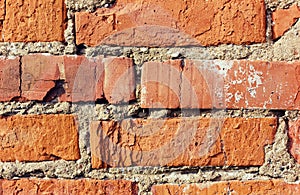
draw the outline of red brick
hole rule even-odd
[[[231,166],[250,165],[262,165],[264,162],[264,146],[268,144],[272,144],[276,132],[277,126],[276,118],[255,118],[242,119],[226,119],[223,124],[223,128],[221,132],[221,137],[223,141],[223,149],[226,155],[226,164]]]
[[[181,91],[181,97],[180,108],[209,108],[218,107],[221,105],[215,105],[216,103],[213,98],[215,95],[216,90],[223,87],[223,80],[216,77],[217,74],[211,72],[205,62],[201,65],[199,65],[195,62],[189,60],[185,61],[185,65],[182,72]],[[220,83],[221,86],[216,85]]]
[[[67,160],[76,160],[80,158],[78,143],[78,131],[74,116],[70,115],[25,115],[27,116],[15,115],[17,116],[3,117],[0,118],[0,161],[38,161],[62,159]]]
[[[66,10],[65,5],[63,0],[49,1],[51,0],[40,0],[36,1],[26,0],[6,0],[6,14],[4,22],[4,41],[11,42],[34,42],[41,41],[45,42],[52,41],[64,41],[64,31],[66,27]]]
[[[172,166],[222,166],[226,165],[231,166],[256,166],[264,164],[264,146],[273,143],[273,141],[277,126],[277,122],[276,118],[227,118],[223,119],[203,118],[174,118],[165,120],[159,119],[128,119],[121,121],[96,121],[92,122],[90,135],[92,156],[92,164],[93,168],[100,168],[108,166],[116,167],[131,166],[161,166],[165,165]]]
[[[149,0],[145,1],[141,0],[119,0],[113,8],[104,8],[98,9],[95,13],[81,12],[76,13],[75,17],[76,29],[76,43],[92,46],[106,44],[129,46],[162,46],[211,45],[216,45],[224,43],[245,44],[265,41],[265,8],[263,0],[235,1],[208,1],[204,0],[188,1],[175,1]]]
[[[122,57],[118,58],[110,57],[112,58],[106,58],[103,60],[105,69],[104,84],[104,88],[103,86],[105,97],[109,103],[115,104],[123,102],[128,102],[135,99],[135,70],[134,68],[132,59]]]
[[[4,21],[0,20],[0,34],[2,35],[3,27],[3,22]],[[0,40],[2,43],[3,39],[3,38],[1,35]]]
[[[141,89],[141,106],[148,108],[157,108],[161,107],[172,108],[178,108],[180,104],[180,92],[181,70],[181,60],[176,60],[170,61],[164,63],[158,62],[150,62],[144,63],[142,68]]]
[[[22,97],[28,100],[50,101],[56,98],[60,101],[80,102],[81,101],[95,101],[106,97],[109,103],[113,103],[127,102],[135,99],[135,72],[132,60],[128,58],[120,57],[109,57],[105,58],[102,56],[88,58],[83,56],[62,56],[42,55],[38,54],[36,55],[27,55],[22,58]],[[61,82],[60,87],[57,83]]]
[[[240,181],[218,182],[212,182],[197,184],[192,184],[174,185],[170,184],[158,185],[153,185],[152,190],[153,195],[175,195],[195,194],[199,195],[216,194],[247,194],[251,195],[262,194],[266,195],[285,194],[300,194],[300,184],[288,184],[283,181],[279,180],[253,180],[251,181]]]
[[[11,58],[2,58],[4,57],[0,58],[0,101],[8,101],[15,97],[19,97],[20,95],[20,68],[19,57]]]
[[[300,109],[300,99],[298,95],[300,86],[299,77],[300,79],[300,61],[290,63],[284,62],[258,62],[260,61],[252,62],[243,61],[239,62],[234,62],[232,67],[229,70],[225,79],[225,84],[229,90],[225,90],[226,102],[227,108],[253,108],[276,109]],[[236,98],[237,94],[239,94],[241,98]],[[242,83],[238,82],[242,81]]]
[[[2,36],[3,26],[3,21],[0,21],[0,33]],[[3,41],[3,37],[0,37],[0,41],[2,42]]]
[[[104,97],[103,90],[104,70],[104,66],[102,62],[103,58],[101,57],[91,58],[87,58],[83,56],[64,56],[64,65],[62,68],[62,79],[65,80],[65,93],[60,97],[60,101],[68,101],[72,102],[87,101],[94,101],[97,99],[101,99]]]
[[[37,55],[27,55],[22,58],[22,87],[21,85],[22,93],[22,97],[31,100],[43,100],[47,93],[51,89],[55,87],[55,81],[59,80],[60,78],[59,66],[63,63],[63,57],[59,56]]]
[[[295,4],[288,9],[279,9],[272,13],[273,27],[273,39],[276,39],[280,37],[287,31],[288,31],[297,20],[299,17],[300,19],[300,7],[299,7]]]
[[[300,119],[299,119],[295,121],[289,121],[289,129],[288,134],[290,139],[289,148],[290,152],[297,162],[300,164]]]
[[[0,190],[1,194],[63,194],[108,194],[137,195],[138,191],[137,185],[133,182],[122,180],[107,180],[81,179],[76,180],[56,179],[19,179],[17,180],[0,180]]]
[[[5,18],[5,0],[0,0],[0,20],[4,20]]]
[[[180,88],[180,101],[178,104],[176,99],[166,99],[165,96],[159,96],[158,90],[152,90],[151,93],[146,91],[141,93],[141,99],[151,101],[151,104],[142,103],[142,107],[147,108],[173,108],[177,107],[184,108],[202,108],[206,109],[217,108],[229,108],[233,109],[246,108],[281,109],[292,109],[296,110],[300,109],[300,100],[299,91],[300,85],[299,81],[300,77],[300,61],[290,62],[285,62],[243,61],[231,61],[211,60],[207,61],[185,60],[184,66],[181,75],[181,80],[171,81],[170,84],[166,84],[165,88],[176,88],[176,86]],[[142,72],[143,77],[152,77],[147,75],[155,75],[157,70],[153,69],[147,69],[147,63]],[[153,79],[151,88],[155,89],[160,83],[159,78]],[[163,64],[172,68],[172,61]],[[172,73],[175,79],[178,73]],[[163,101],[165,104],[158,104]]]

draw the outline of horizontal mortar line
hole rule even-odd
[[[115,174],[119,174],[117,173],[111,173],[113,172],[120,171],[118,172],[123,173],[125,171],[129,172],[127,173],[139,171],[139,173],[156,170],[155,171],[158,173],[173,172],[188,171],[187,170],[193,171],[197,170],[198,171],[229,171],[242,170],[246,170],[250,171],[250,170],[255,168],[259,168],[262,167],[258,165],[256,166],[231,166],[225,165],[223,166],[185,166],[175,167],[169,166],[171,167],[161,166],[132,166],[120,167],[116,167],[97,169],[91,169],[90,173],[94,171],[101,172],[106,171],[106,173]],[[67,160],[48,161],[22,162],[4,162],[0,161],[0,168],[9,165],[9,166],[30,165],[40,165],[42,166],[51,164],[57,166],[62,166],[68,164],[73,164],[81,160],[86,160],[85,158],[81,158],[78,160],[71,161]],[[38,170],[41,167],[37,167]],[[21,167],[20,170],[22,169]],[[36,170],[31,170],[34,171]]]
[[[129,167],[109,168],[97,169],[93,169],[90,171],[84,173],[103,173],[115,175],[124,174],[128,174],[139,175],[145,173],[149,174],[150,175],[156,175],[168,173],[172,172],[173,173],[175,172],[182,175],[186,175],[198,172],[219,172],[226,173],[223,171],[246,171],[246,173],[258,173],[259,171],[260,170],[254,171],[250,171],[250,169],[257,168],[261,167],[259,166],[249,166],[245,167],[237,166],[236,167],[232,166],[231,167],[227,166],[221,166],[193,167],[184,167],[172,168],[154,166],[152,167],[148,166],[144,167],[140,166],[135,166],[137,167]],[[20,162],[17,164],[14,162],[0,162],[1,163],[0,167],[9,165],[9,166],[28,165],[35,165],[40,164],[41,166],[46,164],[47,165],[51,164],[51,161],[42,161],[34,163],[30,162]],[[67,161],[65,162],[53,163],[53,165],[60,167],[69,164],[74,164],[74,161]],[[38,167],[37,168],[31,171],[25,172],[28,174],[33,173],[37,170],[42,170],[40,169],[42,168]],[[153,174],[147,173],[151,171],[151,172],[155,171],[155,173]],[[22,168],[17,168],[18,170],[22,170]],[[47,171],[47,169],[44,170]],[[161,169],[159,170],[156,169]],[[135,173],[132,172],[137,172]]]
[[[231,181],[240,180],[240,176],[232,177],[233,172],[237,174],[245,171],[245,169],[235,170],[229,173],[214,170],[214,171],[203,172],[202,174],[207,174],[211,173],[218,174],[223,174],[219,177],[222,177],[230,176],[232,178],[228,179],[224,178],[222,180],[218,177],[212,178],[204,178],[200,175],[196,173],[191,173],[183,174],[174,172],[170,171],[163,173],[151,173],[153,174],[145,173],[147,174],[139,173],[133,173],[129,172],[129,173],[123,172],[125,173],[119,173],[101,172],[97,175],[93,176],[81,176],[72,178],[71,174],[64,177],[60,176],[58,177],[54,176],[54,177],[34,175],[36,174],[32,173],[25,173],[30,176],[20,176],[12,178],[7,180],[30,179],[37,179],[45,180],[54,179],[76,180],[83,179],[94,179],[103,181],[112,180],[121,180],[136,181],[136,178],[145,179],[152,176],[161,177],[163,178],[155,180],[157,184],[164,184],[170,182],[173,184],[193,184],[209,182],[218,182]],[[254,177],[244,181],[259,180],[285,180],[285,178],[272,177],[264,175],[260,175],[258,171],[256,172],[244,172],[244,175],[251,175]],[[166,180],[166,176],[170,176],[174,174],[176,173],[176,178],[193,176],[193,180],[188,180],[184,182],[178,181],[171,178]],[[296,180],[288,183],[295,184],[299,184],[300,180]],[[84,173],[87,174],[95,174],[94,172]],[[203,181],[192,181],[198,179]],[[139,183],[143,180],[138,180],[140,181],[135,183]],[[0,181],[4,179],[2,178]]]
[[[33,46],[38,45],[39,47],[43,46],[47,46],[51,45],[54,46],[52,45],[62,46],[66,47],[66,45],[64,45],[66,42],[53,41],[49,42],[42,42],[36,41],[38,42],[0,42],[0,46],[15,46],[20,44],[21,46],[22,44],[22,48],[17,48],[15,49],[25,50],[24,47],[29,46]],[[42,49],[40,48],[39,48],[40,50]],[[49,51],[51,50],[49,49],[48,49]],[[36,48],[38,48],[37,46]]]
[[[165,56],[160,55],[165,54],[167,58],[161,61],[180,59],[201,60],[224,60],[228,61],[233,60],[237,60],[260,61],[279,61],[277,60],[272,60],[274,56],[251,57],[252,53],[253,52],[249,52],[249,55],[245,56],[237,57],[229,57],[225,56],[221,59],[215,56],[203,57],[203,52],[207,52],[208,54],[212,54],[216,51],[209,51],[211,50],[218,49],[218,47],[210,48],[212,47],[197,47],[185,48],[181,47],[181,48],[177,47],[161,48],[151,48],[152,49],[162,50],[165,49],[176,49],[177,52],[190,53],[189,51],[192,51],[196,49],[201,49],[201,53],[199,50],[199,56],[193,54],[193,57],[187,55],[179,58],[172,58],[170,53],[168,55],[166,51],[159,52],[155,55],[151,55],[152,58],[159,58],[154,60],[147,60],[143,61],[143,63],[151,61],[156,61]],[[104,55],[108,55],[113,57],[117,57],[124,56],[124,49],[119,47],[120,46],[114,47],[106,47],[106,49],[111,51],[100,51],[96,48],[86,48],[91,50],[87,53],[82,54],[78,54],[75,52],[64,54],[65,50],[59,51],[53,51],[46,49],[41,52],[36,52],[35,49],[40,50],[40,46],[32,49],[27,50],[25,46],[30,46],[26,44],[17,50],[26,51],[26,54],[19,52],[16,54],[10,52],[6,55],[0,55],[4,57],[16,57],[35,54],[45,54],[55,56],[84,56],[88,58],[91,57],[95,57]],[[280,61],[295,61],[300,60],[300,57],[289,57],[285,58],[280,56]],[[223,50],[219,53],[225,53],[232,50],[232,48],[222,49],[223,44],[219,47]],[[265,47],[261,46],[263,48],[253,46],[255,50],[259,49],[263,51],[272,51],[272,49],[262,49]],[[238,48],[238,51],[251,49],[251,46],[246,46],[244,45],[242,49]],[[127,56],[127,58],[136,59],[137,56],[130,57]],[[147,54],[147,52],[141,52],[138,56],[140,55]],[[45,43],[44,47],[48,47],[50,43]],[[113,54],[113,52],[119,51],[120,50],[118,55]],[[57,46],[62,46],[67,47],[63,43]],[[134,47],[134,49],[142,48],[144,47]],[[93,55],[94,52],[97,52],[97,55]],[[34,42],[31,44],[40,43],[38,42]],[[232,52],[234,54],[237,52]],[[233,55],[231,56],[237,56]],[[1,42],[0,45],[1,47]],[[5,45],[8,46],[10,45]],[[24,48],[26,49],[21,49]]]
[[[298,114],[300,117],[300,111],[286,110],[262,110],[260,109],[250,110],[245,109],[241,110],[237,109],[233,110],[226,109],[222,110],[223,109],[215,110],[216,109],[208,110],[197,110],[193,109],[181,111],[179,110],[153,109],[152,112],[167,111],[172,112],[176,112],[173,114],[179,114],[179,116],[172,116],[173,113],[167,114],[157,118],[148,113],[146,117],[143,116],[141,117],[136,116],[136,114],[132,114],[130,115],[124,116],[124,119],[130,119],[128,118],[139,119],[154,119],[175,118],[198,117],[209,118],[213,117],[218,118],[225,117],[229,117],[233,118],[238,117],[248,118],[267,117],[287,117],[289,116],[284,114],[280,112],[292,112],[290,115],[297,117]],[[48,115],[63,114],[76,115],[80,113],[75,111],[60,110],[55,112],[52,107],[46,109],[40,108],[44,110],[34,113],[25,113],[20,116],[27,116],[39,114]],[[31,108],[34,109],[34,107],[30,107],[28,108],[20,108],[12,109],[10,108],[7,110],[4,109],[0,110],[0,116],[9,116],[20,115],[21,112],[28,112]],[[121,113],[125,114],[129,112],[119,112],[115,113],[112,113],[112,115],[123,114]],[[102,112],[95,112],[94,117],[96,117]],[[267,113],[257,113],[257,111],[264,111]],[[235,112],[241,111],[241,113],[230,113]],[[56,105],[54,104],[44,104],[47,105]],[[246,113],[242,111],[248,111]],[[118,107],[120,108],[125,108],[123,107]],[[109,118],[108,120],[114,118]],[[187,115],[180,115],[185,114]],[[295,117],[290,117],[293,118]]]

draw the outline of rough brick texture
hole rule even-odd
[[[129,119],[121,121],[94,121],[91,125],[91,131],[90,135],[92,155],[92,165],[95,169],[107,166],[117,167],[138,165],[143,166],[156,166],[160,165],[177,166],[205,166],[209,165],[218,166],[228,165],[233,166],[251,166],[262,165],[264,161],[264,146],[273,142],[274,136],[277,126],[276,118],[227,118],[223,119],[203,118],[176,118],[167,120],[155,119],[150,119],[146,120],[140,119]]]
[[[282,36],[285,32],[289,30],[292,25],[295,24],[296,21],[299,17],[300,19],[300,6],[299,8],[296,4],[287,9],[279,9],[272,13],[273,27],[273,38],[276,39]]]
[[[191,45],[216,45],[224,43],[243,44],[265,41],[265,8],[263,0],[255,0],[241,1],[237,0],[231,1],[222,0],[218,1],[207,0],[185,1],[177,1],[169,0],[165,1],[159,0],[118,0],[115,6],[111,8],[104,8],[98,9],[95,13],[81,12],[76,13],[76,44],[86,44],[90,46],[105,44],[133,46],[169,46],[174,45],[178,46]]]
[[[22,93],[22,97],[32,100],[42,100],[46,96],[48,91],[55,87],[55,81],[60,79],[59,64],[63,62],[61,62],[61,57],[52,56],[34,55],[29,55],[22,57],[22,87],[21,85]]]
[[[195,194],[199,195],[214,194],[241,194],[255,195],[262,194],[266,195],[293,194],[300,194],[300,184],[289,184],[284,182],[280,180],[254,180],[252,181],[246,181],[242,182],[240,181],[218,182],[198,184],[171,185],[171,184],[160,185],[156,185],[152,187],[152,191],[153,195],[182,195]]]
[[[158,62],[148,62],[143,65],[142,76],[141,81],[142,85],[141,90],[141,103],[142,107],[151,108],[178,108],[180,105],[180,93],[181,71],[181,60],[171,60],[173,61],[168,61],[164,63]]]
[[[62,159],[69,160],[76,160],[80,158],[78,142],[78,131],[74,116],[68,115],[29,115],[25,116],[15,115],[17,116],[3,117],[0,118],[0,161],[38,161]]]
[[[4,20],[5,18],[5,0],[0,0],[0,20]]]
[[[28,55],[23,57],[22,58],[22,97],[28,100],[49,101],[56,99],[60,101],[78,102],[85,101],[90,101],[94,102],[98,99],[103,99],[106,97],[110,103],[114,104],[131,101],[135,99],[135,74],[132,59],[121,57],[106,57],[100,56],[92,58],[87,58],[83,56],[63,56],[41,55]]]
[[[290,121],[289,124],[289,129],[288,133],[290,140],[289,146],[290,152],[297,162],[300,164],[300,119],[299,119],[295,121]]]
[[[163,63],[159,62],[147,62],[143,67],[141,88],[142,86],[141,101],[142,108],[203,108],[207,109],[214,108],[253,108],[276,109],[291,109],[300,110],[300,98],[299,94],[300,82],[300,61],[290,62],[275,62],[253,61],[231,61],[211,60],[205,61],[185,60],[183,69],[180,69],[178,63],[174,69],[174,65],[178,61],[171,61]],[[167,75],[159,72],[163,69],[170,73]]]
[[[135,68],[134,70],[132,59],[124,58],[106,58],[104,61],[105,70],[104,89],[105,98],[111,103],[129,102],[130,100],[134,100],[135,98]]]
[[[19,59],[20,58],[16,57],[11,59],[4,58],[0,58],[0,101],[8,101],[14,98],[15,97],[19,97],[20,95],[20,68]]]
[[[4,22],[3,33],[4,41],[11,42],[27,42],[42,41],[46,42],[51,41],[64,41],[64,32],[66,25],[66,11],[65,4],[63,0],[40,0],[36,1],[26,0],[6,0],[5,8],[5,18]]]
[[[64,91],[59,98],[60,101],[78,102],[81,101],[95,101],[96,99],[100,99],[104,98],[103,88],[104,67],[102,63],[102,57],[92,58],[86,58],[83,56],[65,56],[63,59],[63,65],[60,70],[61,70],[61,80],[65,81],[64,87]]]
[[[107,180],[105,181],[89,179],[69,180],[47,179],[20,179],[18,180],[0,180],[0,190],[1,194],[68,194],[72,195],[83,194],[112,194],[137,195],[138,188],[133,182],[122,180]]]

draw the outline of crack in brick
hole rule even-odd
[[[20,98],[22,95],[22,73],[23,75],[22,68],[22,56],[20,56],[19,61],[19,68],[20,82],[19,90],[20,92]]]
[[[220,137],[221,150],[224,156],[224,165],[227,166],[227,159],[228,161],[227,157],[227,153],[226,155],[224,140],[222,138],[221,132],[219,135]]]
[[[23,83],[22,77],[23,73],[22,68],[22,56],[20,56],[19,59],[19,88],[18,86],[19,90],[18,88],[19,92],[19,95],[12,98],[10,99],[13,101],[22,101],[22,81]]]
[[[183,72],[185,65],[185,60],[183,59],[181,59],[180,73],[180,77],[179,90],[179,108],[183,107],[182,106],[182,102],[181,104],[182,98],[182,91],[183,77]]]

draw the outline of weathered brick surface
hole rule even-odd
[[[78,142],[78,131],[74,116],[68,115],[29,115],[25,116],[15,115],[17,116],[3,117],[0,118],[0,161],[38,161],[62,159],[69,160],[76,160],[80,158]]]
[[[289,121],[289,129],[288,133],[290,140],[289,146],[290,152],[297,162],[300,164],[300,119],[299,119],[295,121]]]
[[[0,21],[0,34],[2,34],[3,26],[3,21]],[[0,37],[0,41],[3,41],[3,37]]]
[[[104,70],[104,66],[102,62],[103,58],[101,57],[91,58],[87,58],[83,56],[65,56],[63,65],[61,73],[61,79],[65,81],[64,87],[65,91],[59,99],[62,101],[78,102],[81,101],[95,101],[96,99],[100,99],[104,98],[103,90]]]
[[[112,58],[106,58],[104,61],[105,72],[104,87],[103,86],[105,97],[108,101],[109,102],[113,104],[124,102],[128,102],[135,99],[135,70],[134,68],[132,59],[122,57],[118,58],[110,57]]]
[[[253,62],[243,61],[241,62],[234,62],[228,71],[225,80],[225,101],[228,108],[253,108],[276,109],[300,109],[300,99],[298,95],[300,84],[300,61],[292,62]],[[230,89],[226,90],[227,84]]]
[[[36,1],[26,0],[6,0],[6,5],[4,25],[4,29],[3,33],[4,41],[11,42],[27,42],[42,41],[46,42],[51,41],[64,41],[64,35],[66,14],[65,5],[63,0],[57,0],[53,1],[47,0],[40,0]]]
[[[141,99],[143,108],[203,108],[207,109],[214,108],[232,108],[230,109],[249,108],[278,109],[300,109],[300,100],[299,91],[300,85],[299,81],[300,75],[300,61],[290,62],[276,62],[254,61],[231,61],[211,60],[205,61],[185,60],[183,69],[175,72],[170,72],[170,76],[165,78],[163,75],[156,77],[147,75],[157,75],[159,68],[169,66],[167,69],[173,69],[173,61],[162,63],[150,63],[157,64],[150,69],[148,63],[143,67],[142,74],[142,86],[146,86],[151,83],[151,87],[142,87]],[[167,98],[167,90],[160,91],[151,89],[157,89],[162,86],[166,89],[177,89],[173,91],[180,98]],[[171,78],[166,83],[163,79]],[[177,74],[181,75],[179,80]],[[151,80],[146,78],[151,76]]]
[[[37,55],[27,55],[22,58],[22,97],[28,100],[51,101],[55,99],[62,101],[76,102],[85,101],[95,101],[106,97],[109,102],[114,104],[123,102],[127,102],[135,99],[135,72],[132,60],[128,58],[120,57],[106,57],[100,56],[96,57],[72,56],[56,56],[35,54]],[[19,70],[12,74],[18,76]]]
[[[296,4],[287,9],[279,9],[272,13],[273,27],[273,38],[276,39],[280,37],[287,31],[288,31],[300,16],[300,6],[299,8]]]
[[[180,105],[180,92],[181,70],[181,60],[175,60],[173,61],[169,61],[164,63],[158,62],[148,62],[143,65],[141,83],[141,106],[148,108],[162,107],[169,108],[178,108]]]
[[[218,182],[212,182],[200,184],[195,184],[173,185],[169,184],[159,185],[153,185],[152,190],[153,195],[182,195],[195,194],[199,195],[214,194],[244,194],[255,195],[262,194],[266,195],[293,194],[300,194],[300,184],[288,184],[283,181],[279,180],[254,180],[252,181],[240,181]]]
[[[1,57],[3,58],[0,58],[0,101],[8,101],[15,97],[21,96],[20,95],[20,89],[19,91],[20,85],[20,67],[19,58],[17,57],[11,59],[5,58]]]
[[[0,20],[4,20],[5,18],[5,0],[0,0]]]
[[[205,0],[187,1],[175,1],[149,0],[145,1],[139,0],[118,0],[115,6],[111,8],[104,8],[98,9],[95,13],[81,12],[76,13],[75,19],[76,27],[76,43],[80,44],[84,43],[90,46],[105,44],[133,46],[168,46],[175,45],[179,46],[190,45],[216,45],[224,43],[243,44],[265,41],[265,8],[263,0],[233,1],[209,1]]]
[[[140,119],[129,119],[121,121],[94,121],[91,125],[91,131],[90,135],[92,155],[92,164],[93,168],[99,168],[107,166],[117,167],[138,165],[143,166],[156,166],[160,165],[177,166],[208,166],[206,165],[219,166],[227,165],[234,166],[251,166],[262,165],[264,161],[264,146],[273,142],[277,126],[276,118],[227,118],[223,119],[203,118],[176,118],[172,119],[150,119],[146,120]]]
[[[136,184],[132,182],[123,180],[98,180],[88,179],[70,180],[46,179],[20,179],[16,180],[0,180],[0,190],[1,194],[63,194],[69,194],[73,195],[82,194],[112,194],[137,195],[138,188]]]
[[[204,62],[202,65],[196,63],[192,61],[185,61],[182,73],[182,78],[180,83],[181,89],[181,97],[180,108],[210,108],[223,106],[222,103],[222,93],[219,99],[214,99],[221,93],[217,93],[218,90],[224,88],[224,83],[221,75],[219,75],[211,70],[213,70],[213,68],[209,66],[211,65]]]
[[[59,66],[63,63],[63,57],[59,56],[32,55],[27,55],[22,57],[22,87],[21,85],[22,93],[22,97],[31,100],[43,100],[43,99],[51,89],[55,87],[55,81],[59,80],[60,78]]]

